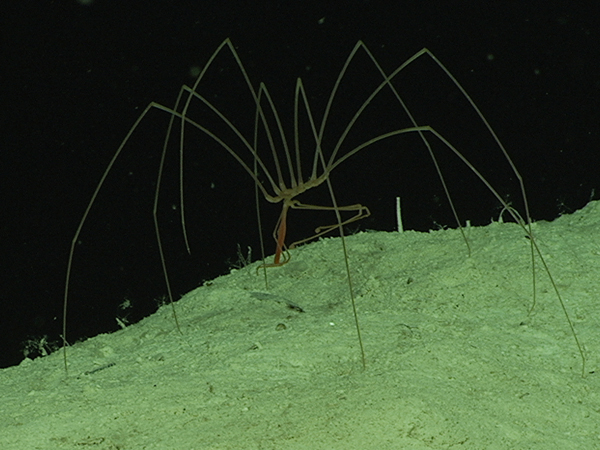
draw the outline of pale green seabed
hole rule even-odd
[[[176,331],[169,307],[133,326],[116,333],[93,338],[70,348],[70,376],[66,380],[60,352],[0,371],[0,449],[16,449],[600,449],[600,240],[600,203],[592,202],[584,209],[550,223],[536,222],[533,230],[558,285],[587,356],[587,377],[581,378],[581,360],[562,311],[545,274],[539,269],[537,306],[530,317],[531,279],[529,244],[517,224],[496,224],[467,230],[473,253],[469,258],[458,231],[365,233],[349,237],[350,259],[368,367],[362,370],[339,239],[328,239],[294,250],[289,265],[269,271],[271,289],[267,292],[254,264],[190,293],[176,304],[183,335]],[[289,308],[288,304],[299,306],[304,312]]]

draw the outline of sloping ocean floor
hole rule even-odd
[[[256,263],[206,284],[175,303],[182,333],[177,332],[169,305],[141,322],[113,334],[98,336],[69,348],[69,374],[66,378],[60,352],[0,371],[0,449],[16,449],[590,449],[600,449],[600,239],[600,203],[594,201],[577,213],[532,225],[537,242],[559,290],[587,359],[583,378],[581,356],[557,296],[538,257],[536,261],[537,296],[533,311],[531,251],[523,229],[512,223],[466,228],[472,251],[470,257],[458,230],[394,233],[374,232],[348,236],[349,260],[366,362],[363,370],[340,239],[327,239],[293,250],[291,260],[285,267],[269,269],[268,290]]]

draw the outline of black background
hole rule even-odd
[[[255,86],[264,80],[272,94],[290,134],[294,80],[301,76],[319,118],[338,71],[355,43],[361,38],[388,72],[423,47],[428,47],[460,81],[494,127],[526,181],[533,220],[550,220],[584,206],[600,189],[598,176],[600,61],[599,14],[570,2],[454,1],[239,2],[216,1],[122,2],[96,0],[88,5],[72,1],[25,1],[3,2],[0,125],[1,213],[0,368],[16,364],[23,358],[22,342],[46,336],[50,342],[59,342],[66,266],[70,243],[81,216],[107,164],[134,121],[150,101],[172,106],[180,86],[193,83],[190,69],[203,66],[222,40],[231,38]],[[156,300],[165,294],[152,223],[152,199],[162,141],[169,117],[155,109],[148,115],[114,167],[81,234],[74,263],[69,313],[69,342],[118,328],[116,315],[133,323],[156,309]],[[186,158],[188,224],[193,254],[185,254],[176,212],[177,179],[176,156],[169,158],[160,213],[175,297],[228,270],[236,258],[237,245],[258,255],[252,181],[221,149],[191,140]],[[365,203],[374,215],[353,229],[394,230],[394,196],[403,196],[405,228],[421,230],[455,225],[426,153],[414,150],[408,136],[405,151],[390,151],[384,147],[358,155],[331,175],[342,203]],[[419,114],[419,123],[431,125],[458,144],[505,198],[518,204],[518,186],[477,124],[435,65],[420,60],[406,71],[405,94]],[[485,225],[501,211],[498,205],[452,157],[442,157],[462,219]],[[231,76],[232,60],[224,57],[214,64],[212,83],[241,128],[252,124],[254,112],[240,100],[244,94]],[[294,211],[290,214],[291,239],[306,236],[318,225],[332,220]],[[358,59],[349,74],[346,96],[368,85],[372,71],[364,59]],[[383,106],[358,128],[365,136],[389,119]],[[264,208],[268,236],[279,213],[278,207]],[[332,137],[344,125],[332,115]],[[124,310],[118,307],[127,299],[133,306]],[[271,240],[266,252],[274,252]]]

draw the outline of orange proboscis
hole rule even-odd
[[[288,208],[284,206],[280,217],[277,232],[276,251],[273,266],[280,266],[286,263],[289,258],[284,257],[283,261],[281,261],[281,257],[284,253],[285,249],[285,240],[287,228],[286,221]]]

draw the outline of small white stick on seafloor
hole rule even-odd
[[[401,204],[400,197],[396,197],[396,208],[397,224],[397,228],[398,232],[402,233],[403,231],[403,227],[401,213]]]

